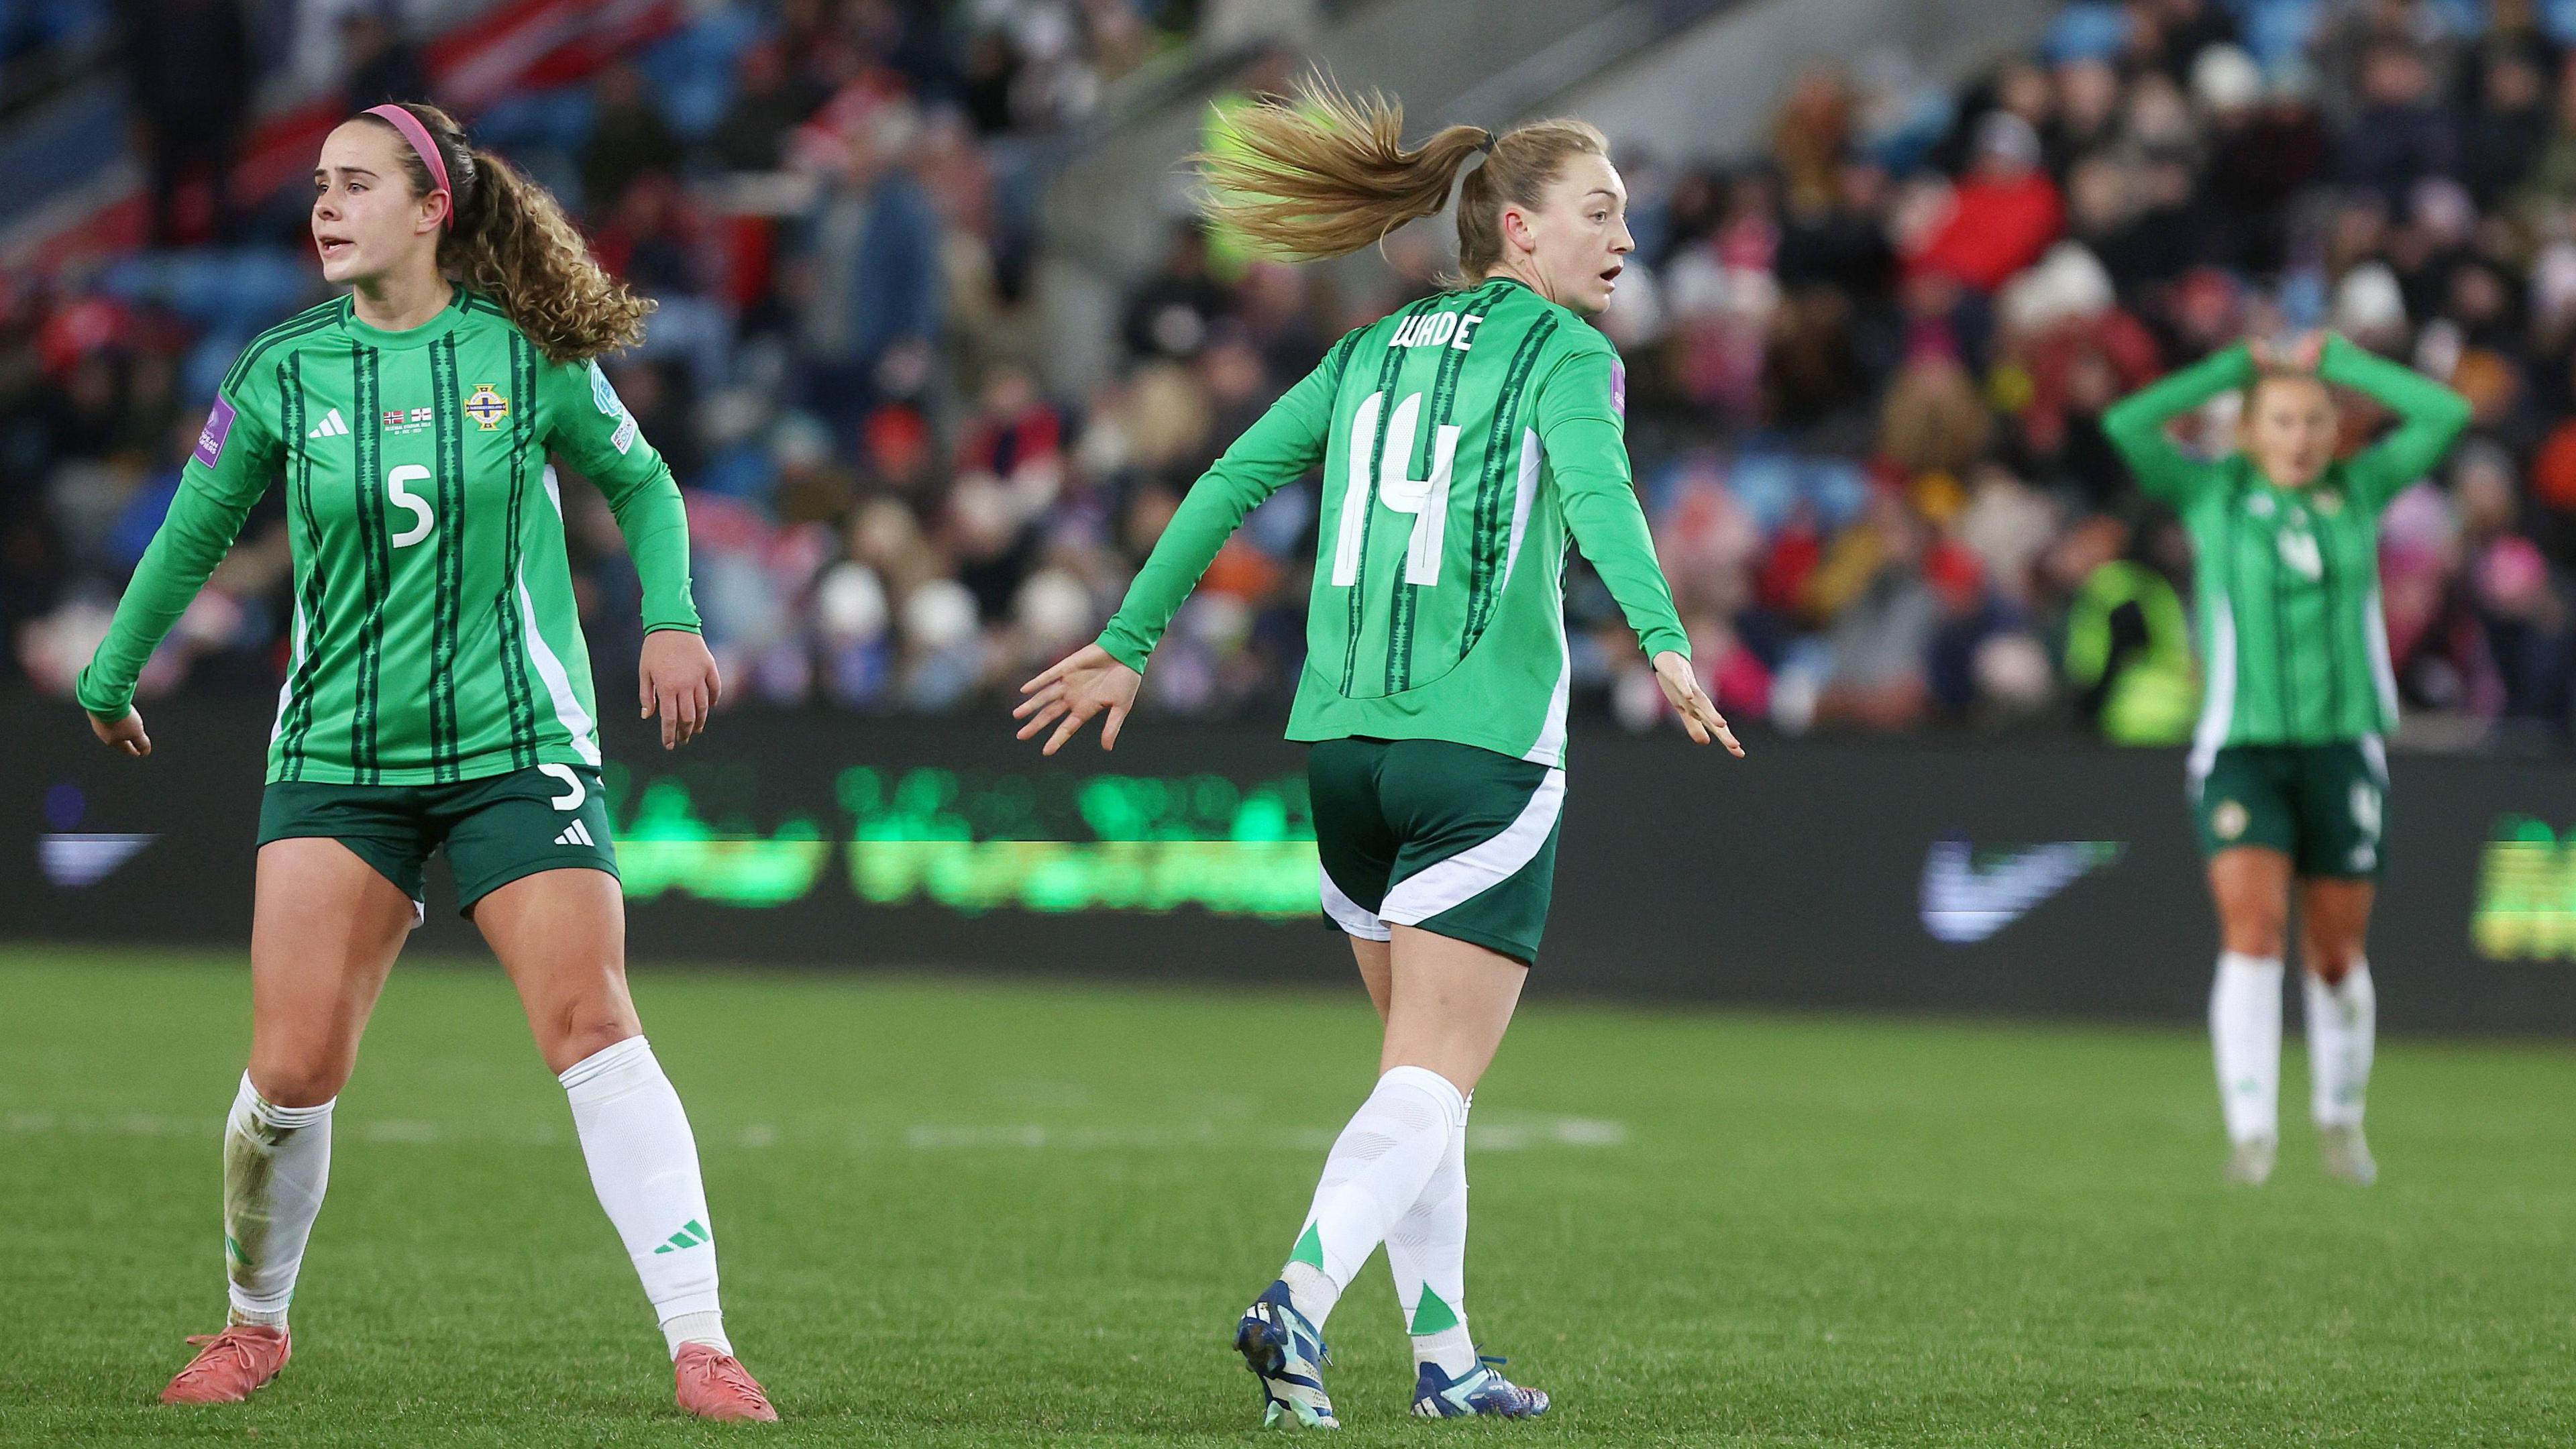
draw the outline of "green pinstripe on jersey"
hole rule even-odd
[[[348,756],[355,783],[382,784],[380,718],[384,638],[392,565],[383,490],[387,473],[381,463],[381,439],[376,428],[361,426],[352,433],[357,463],[345,478],[357,515],[357,528],[346,544],[358,554],[364,581],[355,664],[355,692],[349,712]],[[350,348],[352,408],[362,420],[376,417],[381,397],[379,352],[373,347],[357,345]]]
[[[549,762],[595,766],[600,759],[588,657],[573,596],[561,513],[543,482],[550,452],[571,464],[606,494],[646,587],[646,628],[696,628],[688,595],[685,511],[669,472],[592,363],[552,363],[489,301],[461,291],[432,321],[404,332],[385,332],[356,319],[346,299],[313,309],[261,334],[234,365],[166,519],[80,686],[83,706],[112,718],[126,709],[142,666],[271,483],[284,482],[294,565],[292,643],[272,745],[269,779],[370,786],[454,783]]]
[[[535,764],[533,745],[536,716],[524,626],[510,589],[494,599],[495,636],[500,646],[500,663],[514,769]],[[521,576],[529,470],[526,466],[534,436],[536,410],[529,407],[511,419],[503,578],[514,581]],[[508,340],[512,396],[535,397],[534,348],[513,328]]]
[[[432,764],[437,784],[455,781],[460,748],[455,675],[461,608],[462,542],[474,525],[467,512],[462,473],[462,396],[459,388],[455,338],[451,335],[432,343],[429,349],[435,412],[437,516],[443,523],[433,536],[437,549],[429,681]]]
[[[1436,444],[1441,428],[1450,424],[1455,412],[1460,377],[1470,352],[1452,347],[1442,347],[1430,395],[1430,417],[1417,434],[1416,455],[1412,464],[1414,476],[1429,477],[1434,466]],[[1385,692],[1392,695],[1411,687],[1416,624],[1421,587],[1398,570],[1391,603]],[[1457,304],[1462,314],[1477,313],[1498,296],[1507,284],[1492,281],[1464,295]]]
[[[1359,653],[1365,615],[1365,593],[1370,537],[1376,521],[1376,510],[1371,509],[1361,526],[1358,573],[1348,595],[1349,630],[1340,686],[1346,694],[1352,689],[1358,671]],[[1405,357],[1401,349],[1388,348],[1381,359],[1376,388],[1378,394],[1390,393],[1399,377]],[[1394,408],[1382,406],[1377,412],[1367,457],[1374,460],[1382,456]],[[1399,319],[1408,319],[1428,313],[1441,299],[1435,297],[1422,300],[1394,315]]]
[[[318,561],[306,569],[298,594],[300,606],[288,683],[288,722],[281,734],[279,758],[289,779],[301,779],[314,718],[312,680],[327,629],[325,571]],[[298,454],[290,483],[290,553],[312,558],[320,534],[312,497],[312,469],[309,455]],[[278,370],[280,437],[301,437],[304,432],[301,372],[305,355],[294,352]]]
[[[1502,503],[1509,495],[1503,483],[1519,456],[1511,441],[1519,435],[1520,412],[1531,370],[1559,324],[1556,315],[1544,316],[1526,331],[1506,370],[1503,385],[1493,413],[1476,500],[1474,550],[1472,558],[1467,622],[1460,641],[1460,656],[1463,660],[1481,636],[1493,613],[1508,537]]]

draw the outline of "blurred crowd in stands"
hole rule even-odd
[[[2190,643],[2190,552],[2170,512],[2140,497],[2097,425],[2114,398],[2246,335],[2327,326],[2454,385],[2477,409],[2464,444],[2385,516],[2381,559],[2391,658],[2419,742],[2551,748],[2576,724],[2576,59],[2576,7],[2528,0],[2101,0],[2063,7],[2034,52],[1949,86],[1890,51],[1818,66],[1789,85],[1760,154],[1711,157],[1688,136],[1617,137],[1639,248],[1601,325],[1628,357],[1635,471],[1703,671],[1729,716],[1796,730],[2066,721],[2141,744],[2187,737],[2201,687]],[[1344,331],[1437,284],[1446,224],[1398,233],[1379,283],[1260,262],[1175,215],[1163,257],[1129,284],[1114,373],[1051,389],[1033,278],[1049,149],[1125,78],[1184,51],[1197,10],[1176,0],[784,0],[690,8],[665,32],[573,83],[507,94],[468,119],[576,208],[606,265],[661,302],[649,344],[610,373],[689,494],[700,608],[737,700],[935,711],[982,707],[1097,628],[1197,472]],[[297,193],[266,201],[187,187],[191,146],[145,167],[158,248],[0,290],[0,618],[25,677],[63,690],[167,503],[211,386],[246,337],[318,293]],[[1295,679],[1314,541],[1311,481],[1257,510],[1155,657],[1148,703],[1172,713],[1275,715]],[[283,526],[264,510],[146,684],[273,692],[283,643]],[[1581,708],[1647,728],[1664,706],[1604,591],[1578,569],[1570,589]],[[348,9],[330,65],[347,108],[438,91],[422,51],[372,10]],[[631,658],[635,586],[603,507],[571,516],[594,652]],[[1293,62],[1273,53],[1239,79],[1238,93],[1281,85]],[[139,88],[170,59],[139,38],[125,55]],[[2226,399],[2197,423],[2201,447],[2228,445]],[[214,112],[253,89],[248,78],[185,98]],[[2353,446],[2379,421],[2347,398]]]

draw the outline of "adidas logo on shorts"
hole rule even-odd
[[[587,829],[585,823],[576,819],[563,831],[554,838],[554,843],[559,845],[578,846],[596,846],[596,840]]]

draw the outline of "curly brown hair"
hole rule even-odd
[[[1192,157],[1206,184],[1205,208],[1216,221],[1239,232],[1260,252],[1287,260],[1319,260],[1367,248],[1409,221],[1439,213],[1470,156],[1486,154],[1459,189],[1456,219],[1461,279],[1479,279],[1502,259],[1501,210],[1506,203],[1532,208],[1574,155],[1608,155],[1607,139],[1590,124],[1566,117],[1532,122],[1499,134],[1464,123],[1443,128],[1417,147],[1404,147],[1402,103],[1373,91],[1355,98],[1321,75],[1312,75],[1289,97],[1266,97],[1222,116],[1215,144]]]
[[[637,296],[598,265],[577,228],[553,196],[493,153],[472,148],[455,118],[427,103],[400,103],[428,132],[449,175],[455,224],[442,235],[437,258],[442,271],[459,284],[493,300],[550,361],[582,361],[639,344],[654,301]],[[435,185],[426,162],[387,119],[363,113],[359,117],[394,134],[415,196],[427,196]]]

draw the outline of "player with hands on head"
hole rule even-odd
[[[547,1066],[560,1076],[597,1195],[641,1279],[671,1351],[680,1406],[707,1419],[775,1419],[775,1412],[733,1354],[722,1323],[711,1223],[689,1119],[645,1039],[625,981],[623,908],[606,805],[588,651],[579,628],[553,453],[603,491],[644,586],[638,705],[671,749],[703,730],[722,690],[690,596],[688,519],[675,481],[596,362],[639,341],[650,306],[603,273],[556,202],[426,104],[378,105],[331,130],[317,160],[309,230],[334,297],[255,338],[224,378],[175,498],[77,689],[98,738],[136,758],[153,749],[132,697],[142,668],[272,486],[283,486],[295,607],[260,816],[252,949],[251,1053],[224,1131],[224,1234],[230,1315],[162,1394],[171,1404],[240,1401],[276,1375],[289,1358],[288,1308],[329,1177],[333,1109],[386,976],[423,911],[422,866],[443,849],[454,868],[461,904],[514,981]]]
[[[2225,1176],[2248,1185],[2267,1181],[2276,1161],[2282,995],[2292,887],[2297,886],[2314,1117],[2328,1174],[2365,1185],[2377,1175],[2361,1126],[2375,1039],[2375,989],[2363,946],[2383,854],[2389,783],[2384,738],[2396,726],[2397,698],[2380,601],[2377,520],[2392,498],[2438,463],[2470,419],[2469,403],[2447,387],[2332,334],[2309,333],[2280,344],[2254,338],[2171,375],[2110,408],[2102,424],[2146,491],[2177,509],[2194,542],[2205,701],[2189,759],[2189,787],[2222,935],[2209,1019],[2230,1152]],[[2186,455],[2165,433],[2166,422],[2232,390],[2242,396],[2237,447],[2213,462]],[[2341,421],[2330,385],[2354,389],[2397,415],[2397,426],[2353,457],[2336,457]]]
[[[1599,132],[1578,120],[1541,121],[1500,134],[1455,125],[1407,148],[1399,106],[1381,98],[1354,99],[1321,82],[1233,113],[1229,145],[1202,159],[1217,216],[1271,255],[1316,260],[1366,248],[1406,221],[1440,212],[1463,170],[1457,210],[1461,274],[1450,288],[1347,335],[1225,452],[1188,493],[1100,637],[1025,684],[1019,733],[1052,754],[1097,718],[1104,749],[1117,744],[1156,641],[1249,510],[1320,466],[1324,478],[1306,652],[1287,737],[1306,743],[1323,910],[1347,935],[1384,1032],[1377,1084],[1333,1146],[1282,1271],[1237,1322],[1235,1345],[1263,1388],[1265,1422],[1338,1426],[1321,1378],[1324,1322],[1364,1262],[1384,1243],[1417,1362],[1412,1407],[1420,1415],[1526,1417],[1547,1411],[1548,1395],[1510,1382],[1469,1336],[1464,1298],[1468,1105],[1512,1018],[1546,922],[1564,783],[1570,669],[1561,583],[1569,549],[1581,549],[1624,612],[1692,741],[1744,753],[1699,681],[1631,479],[1624,441],[1625,375],[1616,351],[1585,319],[1606,307],[1632,241],[1625,221],[1626,191]],[[1278,1043],[1256,1078],[1295,1084],[1295,1043]]]

